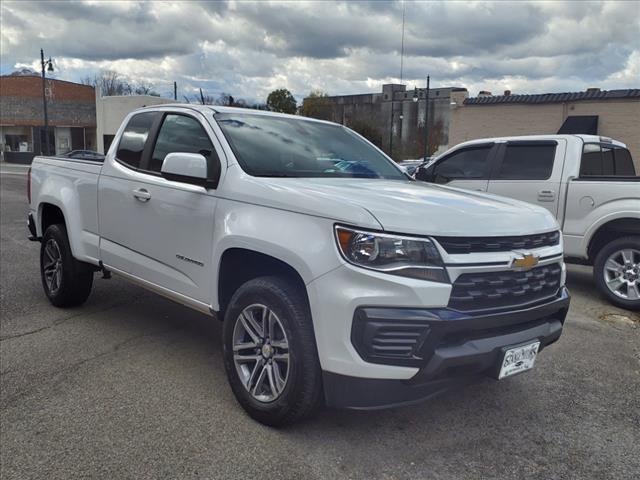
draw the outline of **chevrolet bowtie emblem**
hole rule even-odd
[[[532,268],[537,265],[539,261],[538,257],[534,255],[529,253],[523,254],[518,254],[522,256],[513,259],[511,264],[511,268],[518,270],[528,270]]]

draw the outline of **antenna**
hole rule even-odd
[[[402,5],[402,27],[401,44],[401,48],[400,71],[400,83],[402,83],[403,79],[403,67],[404,45],[405,23],[405,4],[404,0],[403,0]]]

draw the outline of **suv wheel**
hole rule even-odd
[[[280,426],[292,423],[312,414],[320,404],[322,389],[321,374],[309,309],[305,295],[294,283],[279,277],[261,277],[244,283],[234,294],[225,314],[223,355],[228,378],[234,394],[239,402],[251,417],[262,423],[272,426]]]
[[[73,258],[67,234],[64,225],[58,224],[49,226],[43,235],[40,253],[40,266],[42,283],[45,293],[52,304],[58,307],[68,307],[80,305],[85,302],[91,291],[93,280],[93,271],[91,266],[78,261]]]
[[[625,309],[640,310],[640,235],[621,238],[608,243],[598,252],[594,264],[594,275],[596,283],[601,291],[615,305]]]

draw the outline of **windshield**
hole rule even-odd
[[[243,170],[254,176],[293,177],[324,177],[377,178],[407,180],[406,176],[389,160],[372,146],[347,129],[340,126],[305,120],[246,113],[217,113],[215,117],[232,148]]]

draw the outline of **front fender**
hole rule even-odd
[[[296,270],[306,285],[320,276],[340,266],[343,262],[339,256],[333,235],[333,221],[323,218],[228,200],[221,199],[215,213],[214,232],[213,269],[215,277],[211,294],[213,309],[219,309],[218,284],[220,269],[220,262],[225,251],[232,248],[242,248],[271,256],[287,264]]]

